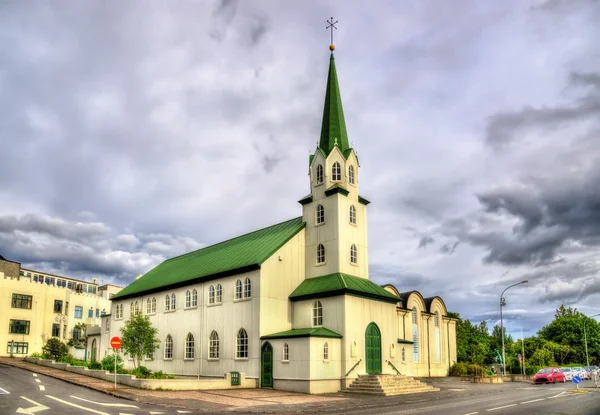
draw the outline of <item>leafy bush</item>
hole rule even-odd
[[[143,366],[139,366],[135,369],[130,373],[138,378],[149,378],[152,372],[147,368]]]
[[[165,374],[161,371],[158,371],[151,374],[150,378],[157,379],[175,379],[175,376],[173,375]]]
[[[117,369],[117,373],[120,373],[119,369],[123,370],[123,361],[122,356],[118,355],[111,354],[106,356],[106,357],[102,359],[101,364],[102,369],[104,370],[111,371],[109,372],[114,373],[115,361],[115,355],[116,357]]]
[[[44,357],[41,353],[35,352],[30,355],[29,356],[29,357],[34,358],[44,358]]]
[[[466,376],[468,372],[468,364],[463,362],[458,362],[453,365],[451,369],[451,376]]]
[[[57,361],[61,361],[68,353],[68,348],[66,344],[65,344],[57,338],[50,338],[42,348],[45,354],[47,354],[53,359]]]
[[[540,366],[526,366],[526,374],[529,375],[533,375],[537,373],[541,368]]]
[[[89,369],[96,370],[100,370],[102,369],[102,365],[100,362],[94,361],[95,362],[91,362],[88,366]],[[112,364],[114,365],[114,363]],[[114,368],[114,366],[112,367]]]
[[[117,374],[131,374],[131,372],[130,371],[126,369],[121,366],[120,368],[118,365],[117,370]]]
[[[483,374],[483,370],[482,366],[474,364],[469,364],[467,368],[467,374],[469,375],[473,375],[480,376]]]

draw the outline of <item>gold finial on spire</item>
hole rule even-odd
[[[327,20],[328,25],[325,29],[329,29],[331,33],[331,42],[329,48],[331,52],[333,52],[335,48],[335,46],[333,40],[333,33],[334,29],[337,30],[337,27],[335,26],[338,22],[337,19],[334,23],[333,18],[332,16],[331,19],[332,20]]]

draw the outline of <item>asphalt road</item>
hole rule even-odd
[[[9,366],[0,365],[0,415],[25,414],[39,414],[43,415],[62,414],[130,415],[171,414],[193,413],[195,412],[144,404],[121,399],[46,376]]]

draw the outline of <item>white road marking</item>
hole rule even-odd
[[[133,415],[135,414],[123,413],[119,413],[119,415]]]
[[[16,413],[22,414],[26,414],[31,415],[36,413],[37,412],[46,410],[51,408],[38,403],[26,397],[22,396],[21,397],[21,398],[35,405],[35,406],[28,408],[21,408],[19,407],[16,411]]]
[[[39,385],[40,392],[41,391],[45,391],[45,386],[43,385]]]
[[[464,414],[467,415],[474,415],[480,413],[478,412],[471,412],[473,413]]]
[[[449,391],[453,391],[457,392],[459,391],[463,391],[466,389],[448,389]]]
[[[11,393],[2,388],[0,388],[0,394],[9,394]]]
[[[560,394],[553,396],[547,398],[549,399],[555,398],[563,396],[566,392],[561,392]]]
[[[177,413],[191,413],[191,411],[179,410],[177,410]]]
[[[110,414],[82,406],[69,402],[63,400],[53,396],[49,395],[44,395],[47,397],[54,400],[67,405],[80,409],[100,415],[110,415]]]
[[[537,399],[529,401],[523,402],[520,403],[522,404],[526,404],[542,401],[546,398],[540,398],[542,399]]]
[[[41,381],[41,380],[37,378],[34,380],[38,383],[42,382]]]
[[[164,414],[164,412],[151,411],[149,412],[151,415],[155,415]]]
[[[33,376],[33,377],[37,377],[38,375],[34,373]]]
[[[124,407],[140,409],[137,406],[129,404],[109,403],[102,403],[89,400],[82,398],[76,396],[70,395],[70,397],[83,401],[103,406],[112,407]]]
[[[493,411],[506,408],[518,405],[516,404],[509,404],[511,405],[507,405],[499,407],[488,409],[485,411]]]

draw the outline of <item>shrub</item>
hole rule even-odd
[[[123,361],[122,356],[118,355],[111,354],[106,356],[106,357],[102,359],[101,364],[102,369],[105,370],[109,371],[114,374],[115,356],[116,356],[117,369],[117,373],[120,373],[118,369],[123,369]]]
[[[529,375],[533,375],[537,373],[541,368],[540,366],[526,366],[526,374]]]
[[[102,365],[100,362],[94,361],[95,362],[91,362],[88,366],[89,369],[96,370],[100,370],[102,369]],[[114,365],[114,363],[112,364]],[[112,367],[114,368],[114,366]]]
[[[139,366],[135,369],[130,373],[138,378],[149,378],[152,372],[147,368],[143,366]]]
[[[57,361],[61,361],[68,353],[68,348],[66,344],[65,344],[57,338],[50,338],[42,348],[45,354],[47,354],[53,359]]]
[[[35,352],[30,355],[29,356],[29,357],[34,358],[44,358],[44,357],[41,353]]]
[[[467,368],[469,364],[462,362],[458,362],[453,365],[451,369],[451,376],[466,376],[468,372]]]

